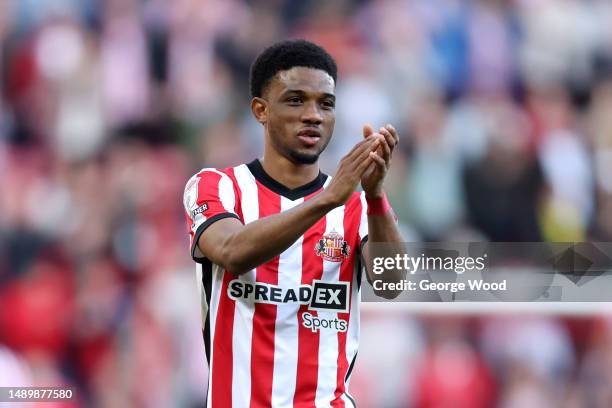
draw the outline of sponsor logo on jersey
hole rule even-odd
[[[349,256],[351,248],[339,233],[333,231],[326,234],[319,240],[315,246],[315,250],[317,255],[328,261],[335,262],[341,262]]]
[[[290,304],[299,304],[308,305],[308,310],[347,313],[349,306],[349,290],[350,286],[348,282],[341,282],[333,283],[314,280],[312,285],[301,285],[297,287],[284,288],[279,286],[260,282],[249,282],[238,279],[235,279],[229,282],[228,289],[228,296],[235,301],[244,300],[256,303],[277,304],[275,305]]]
[[[346,332],[348,327],[348,322],[345,320],[337,317],[331,318],[326,318],[322,317],[306,312],[302,313],[302,323],[305,328],[312,330],[313,333],[323,329],[334,330],[340,332]]]

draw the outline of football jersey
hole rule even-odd
[[[207,407],[353,407],[354,403],[347,390],[358,346],[361,269],[361,247],[367,238],[367,214],[364,193],[355,192],[344,205],[333,209],[312,226],[287,249],[273,259],[241,275],[235,275],[204,257],[196,244],[202,232],[215,221],[232,216],[244,224],[286,211],[321,193],[332,179],[321,172],[314,181],[295,189],[289,189],[271,178],[264,170],[259,160],[250,163],[227,169],[205,168],[193,176],[186,185],[184,199],[191,245],[191,256],[195,260],[199,287],[204,340],[209,369]]]

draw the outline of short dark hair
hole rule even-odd
[[[274,44],[263,51],[255,60],[251,66],[250,71],[250,91],[252,97],[261,97],[264,90],[271,80],[279,71],[288,70],[297,66],[318,69],[325,71],[333,78],[335,84],[337,77],[337,67],[333,58],[320,46],[305,40],[286,40]]]

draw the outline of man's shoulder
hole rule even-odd
[[[235,173],[237,169],[247,166],[243,163],[238,165],[229,167],[222,168],[212,167],[205,167],[192,174],[187,183],[187,188],[191,185],[196,183],[204,179],[211,179],[227,178],[234,183],[235,181]]]
[[[222,168],[216,167],[205,167],[192,174],[191,178],[200,177],[204,175],[213,174],[232,176],[233,172],[238,168],[247,164],[238,164],[240,165]]]

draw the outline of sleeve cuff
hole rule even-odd
[[[236,214],[227,212],[229,213],[223,213],[217,214],[209,218],[205,221],[197,228],[193,241],[191,249],[191,255],[192,259],[196,262],[201,263],[207,258],[201,255],[201,253],[198,249],[197,244],[201,235],[209,226],[218,221],[225,218],[233,218],[240,219]]]

